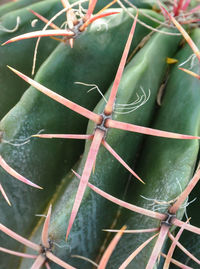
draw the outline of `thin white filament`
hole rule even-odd
[[[16,146],[17,147],[22,146],[30,142],[30,139],[33,137],[31,136],[28,137],[23,139],[19,139],[9,140],[2,139],[2,143],[8,144],[12,146]],[[37,134],[37,135],[44,131],[44,129],[41,129]]]
[[[138,101],[138,96],[137,94],[137,99],[133,102],[129,104],[116,104],[116,107],[114,113],[119,114],[128,114],[136,110],[145,104],[149,100],[151,93],[150,88],[148,91],[148,95],[147,95],[142,87],[140,87],[141,91],[142,91],[142,95],[140,97]],[[124,111],[118,111],[120,110],[122,110]],[[127,110],[128,111],[125,111],[123,110]]]
[[[12,33],[18,30],[19,26],[21,21],[19,16],[17,16],[16,21],[16,26],[12,29],[8,29],[1,25],[0,26],[0,31],[11,33]]]
[[[80,85],[92,87],[92,88],[87,91],[88,92],[92,91],[92,90],[96,89],[98,92],[102,97],[107,104],[107,100],[99,88],[96,84],[89,84],[81,82],[74,82],[75,84],[79,84]]]

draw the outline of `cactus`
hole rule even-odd
[[[200,109],[199,105],[200,77],[199,69],[200,57],[199,47],[200,43],[199,19],[200,9],[197,1],[141,1],[111,1],[96,0],[86,1],[44,0],[29,6],[25,0],[0,6],[0,41],[3,46],[0,48],[1,60],[0,79],[1,83],[0,130],[0,190],[1,194],[0,207],[0,254],[1,268],[94,268],[165,268],[198,268],[200,261],[198,257],[198,242],[196,246],[196,258],[192,253],[192,248],[187,244],[188,250],[182,247],[181,233],[186,243],[188,239],[187,235],[198,238],[200,230],[198,221],[190,223],[186,211],[189,193],[197,190],[196,185],[200,177],[200,170],[198,165]],[[189,259],[197,263],[189,267],[175,247],[184,250]]]

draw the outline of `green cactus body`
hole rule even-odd
[[[59,188],[59,192],[53,197],[54,210],[50,230],[50,237],[57,244],[62,246],[62,248],[55,246],[55,251],[60,257],[78,268],[90,268],[90,264],[86,264],[79,260],[70,258],[71,254],[77,254],[94,259],[97,254],[105,236],[102,229],[110,226],[116,216],[117,206],[114,205],[96,194],[88,188],[85,193],[82,203],[67,243],[63,239],[65,236],[67,225],[79,182],[71,173],[67,177],[72,179],[69,185],[65,183]],[[161,34],[155,34],[154,36],[132,60],[125,69],[118,93],[115,112],[113,118],[117,120],[142,125],[148,125],[154,110],[157,91],[165,73],[166,69],[166,57],[174,55],[180,39]],[[92,174],[90,181],[101,189],[115,196],[122,198],[122,192],[125,188],[128,172],[113,158],[111,154],[102,147],[97,157],[94,174]],[[137,152],[142,140],[142,135],[130,133],[113,129],[109,129],[106,140],[119,155],[129,164],[133,164]],[[133,112],[125,114],[117,114],[119,108],[117,109],[119,103],[126,104],[131,103],[137,98],[136,94],[140,95],[141,86],[148,96],[148,88],[152,92],[148,102]],[[80,175],[83,169],[89,148],[90,142],[88,141],[80,164],[77,170]],[[101,114],[105,106],[105,101],[101,100],[94,111]],[[89,134],[93,133],[94,128],[94,124],[89,124],[87,132]],[[20,268],[27,268],[29,261],[25,260]],[[32,239],[39,240],[39,234],[38,230]],[[110,91],[109,89],[105,96],[107,99]],[[162,48],[157,56],[158,47]],[[147,68],[151,64],[153,68]],[[128,112],[124,108],[122,112]],[[148,180],[148,176],[144,180]]]
[[[0,98],[1,102],[0,111],[0,119],[15,105],[20,98],[23,93],[27,88],[27,84],[25,82],[13,75],[7,67],[9,65],[17,68],[28,75],[31,75],[31,71],[33,62],[33,58],[35,45],[35,41],[30,39],[18,42],[14,44],[9,44],[1,47],[0,52]],[[31,26],[31,21],[37,18],[28,9],[32,9],[45,17],[49,19],[55,15],[60,9],[61,11],[62,6],[59,0],[44,1],[4,15],[1,19],[1,25],[8,29],[13,29],[17,21],[17,17],[21,18],[20,19],[20,23],[18,28],[15,32],[11,33],[0,31],[0,42],[1,44],[11,38],[24,33],[38,30],[43,29],[44,23],[38,21],[34,27]],[[37,60],[37,69],[43,62],[58,44],[58,42],[52,39],[46,38],[41,40],[39,48]],[[57,20],[58,25],[64,20],[64,15]]]
[[[4,15],[9,12],[19,9],[32,4],[36,3],[40,1],[43,1],[41,0],[20,0],[12,2],[2,5],[1,7],[0,5],[0,17]]]
[[[192,176],[199,149],[199,142],[196,140],[176,140],[152,137],[148,137],[145,142],[144,146],[138,161],[136,170],[146,181],[146,185],[142,186],[134,184],[130,186],[128,196],[129,200],[132,204],[153,210],[158,210],[166,213],[170,203],[166,204],[162,203],[152,205],[153,199],[165,202],[172,201],[184,190]],[[200,95],[200,83],[199,81],[177,69],[177,64],[170,73],[170,77],[166,89],[161,108],[155,113],[155,120],[152,127],[156,129],[163,130],[185,134],[200,135],[199,129],[200,107],[199,101]],[[116,268],[141,244],[152,235],[148,234],[124,235],[119,244],[110,261],[108,268]],[[122,218],[119,223],[127,224],[128,229],[142,229],[159,227],[160,222],[145,216],[123,210]],[[154,242],[145,247],[145,248],[133,261],[127,268],[145,268],[155,242]],[[188,45],[182,48],[175,57],[179,64],[185,61],[192,53]],[[200,32],[197,28],[192,36],[198,47],[200,44]],[[177,218],[182,218],[184,210],[183,207],[177,214]],[[197,59],[192,70],[198,72]]]
[[[47,60],[43,64],[36,76],[37,81],[71,100],[91,109],[95,106],[100,97],[99,92],[86,93],[87,89],[83,86],[74,84],[74,82],[78,81],[95,84],[103,91],[108,87],[113,79],[124,45],[127,34],[130,28],[132,19],[125,13],[121,13],[109,19],[109,25],[107,32],[104,28],[97,32],[100,23],[92,25],[92,27],[75,42],[73,50],[64,44],[60,44]],[[1,181],[10,198],[12,204],[12,208],[8,208],[6,202],[2,200],[0,209],[1,213],[1,220],[4,224],[9,222],[10,229],[14,228],[19,232],[23,231],[25,237],[32,229],[35,220],[34,215],[43,210],[49,200],[62,176],[71,168],[78,159],[83,149],[82,144],[77,141],[57,140],[43,140],[35,138],[28,143],[24,145],[16,147],[5,143],[1,143],[0,148],[1,156],[16,170],[23,175],[45,188],[42,192],[18,182],[1,169]],[[84,118],[79,116],[30,87],[25,93],[18,104],[5,116],[1,123],[0,128],[3,132],[3,139],[9,141],[17,143],[18,139],[24,139],[36,133],[40,130],[44,128],[46,133],[81,133],[85,132],[87,122]],[[133,49],[146,34],[149,31],[143,27],[138,27],[137,29],[135,42],[133,44]],[[1,260],[6,264],[15,260],[10,261],[9,256]],[[6,237],[6,245],[13,245],[13,241],[8,241]],[[116,30],[121,32],[120,36],[116,34]],[[105,19],[101,22],[106,23],[108,19]],[[146,11],[148,13],[157,15],[150,11]],[[17,213],[13,217],[13,210]],[[20,212],[26,212],[23,216]],[[116,42],[119,46],[114,46]]]

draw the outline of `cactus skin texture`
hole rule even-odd
[[[11,256],[1,252],[1,247],[23,252],[36,254],[7,236],[3,230],[1,224],[36,243],[42,245],[38,255],[42,257],[41,250],[51,252],[68,264],[78,269],[89,269],[95,266],[82,258],[84,257],[96,262],[99,269],[131,268],[152,269],[167,269],[164,258],[155,259],[155,264],[151,263],[157,240],[156,236],[126,267],[120,266],[130,254],[149,238],[162,230],[164,223],[159,221],[167,215],[176,199],[189,184],[199,160],[200,87],[199,72],[200,54],[198,50],[200,46],[200,37],[198,13],[199,7],[197,1],[191,1],[194,17],[185,18],[197,29],[188,31],[197,48],[194,55],[190,47],[176,29],[170,25],[171,16],[175,15],[178,22],[182,17],[178,14],[186,11],[190,1],[179,1],[168,9],[171,15],[167,14],[168,3],[163,7],[153,1],[131,1],[135,6],[146,8],[135,10],[125,1],[129,11],[118,8],[117,2],[105,12],[117,12],[118,14],[99,19],[91,24],[73,40],[73,48],[69,40],[61,43],[49,37],[42,38],[38,51],[35,80],[51,90],[99,115],[103,112],[113,88],[113,82],[133,19],[139,12],[139,17],[130,50],[130,54],[137,48],[124,70],[117,93],[112,114],[112,120],[165,131],[196,136],[198,139],[184,140],[150,136],[147,130],[141,134],[110,128],[108,120],[104,126],[108,129],[105,140],[145,183],[138,182],[101,144],[89,182],[106,193],[136,206],[161,213],[160,217],[153,219],[118,206],[93,191],[92,187],[88,184],[68,239],[65,238],[81,175],[85,167],[93,138],[86,141],[62,139],[43,139],[33,136],[40,132],[52,134],[95,134],[96,124],[56,102],[26,83],[10,71],[6,65],[10,65],[30,77],[35,43],[35,39],[21,40],[15,43],[7,44],[0,48],[0,120],[0,154],[13,169],[45,189],[38,190],[19,182],[0,167],[0,181],[12,204],[10,208],[0,192],[0,268],[34,269],[41,268],[61,268],[57,264],[44,257],[40,265],[33,265],[34,260]],[[32,9],[48,19],[68,4],[66,0],[52,0],[30,1],[21,0],[0,7],[0,24],[11,30],[16,24],[16,18],[20,15],[21,21],[18,29],[12,33],[0,32],[0,42],[3,43],[9,39],[19,35],[41,29],[45,24],[39,21],[34,29],[30,24],[36,17],[27,10]],[[200,222],[196,220],[190,223],[197,226],[196,233],[191,235],[190,226],[179,241],[198,257],[199,251]],[[100,263],[100,258],[113,237],[113,233],[108,234],[104,229],[120,229],[120,240],[109,260],[107,265],[103,267],[105,256]],[[47,228],[50,249],[45,250],[45,239],[40,240],[45,216],[50,204],[52,205],[52,216]],[[92,0],[81,5],[96,15],[109,1]],[[197,269],[200,264],[191,262],[187,256],[182,256],[178,250],[172,257]],[[151,233],[123,234],[129,229],[146,229],[157,228]],[[171,242],[169,238],[162,243],[162,252],[168,255]],[[179,69],[181,62],[188,69],[196,74],[196,78]],[[65,12],[54,22],[59,28],[66,19]],[[176,219],[182,219],[185,209],[184,205],[176,211]],[[140,24],[140,21],[156,29],[156,33],[149,34],[150,30]],[[163,96],[159,99],[160,107],[156,102],[164,82],[165,86]],[[101,94],[96,89],[89,93],[86,91],[95,85],[99,87]],[[189,242],[191,236],[197,241],[193,247]],[[189,211],[189,216],[198,212],[195,207]],[[170,230],[175,237],[177,231],[173,225]],[[170,67],[169,61],[178,62]],[[152,11],[161,8],[161,12]],[[170,264],[170,268],[176,267]]]
[[[176,38],[158,34],[153,38],[146,45],[132,60],[124,71],[117,97],[117,103],[121,104],[126,103],[131,103],[141,91],[140,86],[144,88],[148,96],[148,86],[151,90],[151,100],[138,109],[134,113],[122,114],[114,114],[113,119],[141,125],[148,125],[152,114],[155,102],[157,91],[161,82],[167,66],[165,61],[166,55],[169,55],[176,51],[180,38]],[[103,199],[95,194],[88,188],[85,194],[81,207],[68,240],[63,250],[63,254],[61,255],[61,250],[57,250],[63,259],[69,262],[70,253],[78,253],[83,256],[94,258],[101,244],[104,237],[104,233],[100,232],[103,228],[110,226],[117,210],[116,206]],[[121,193],[121,186],[126,184],[125,178],[128,177],[127,172],[113,157],[112,155],[103,148],[101,148],[96,161],[95,170],[90,180],[94,185],[111,194],[118,197]],[[56,241],[63,245],[63,237],[65,233],[66,225],[71,211],[71,207],[69,201],[73,201],[76,191],[78,182],[75,176],[71,179],[70,187],[66,186],[63,194],[58,193],[56,199],[55,215],[52,215],[52,223],[50,235]],[[142,140],[142,135],[128,133],[114,129],[108,131],[106,140],[121,157],[129,164],[133,163],[137,152]],[[84,153],[80,164],[76,171],[81,174],[85,163],[90,145],[90,140],[86,144]],[[160,56],[156,58],[154,65],[156,67],[151,69],[151,74],[146,68],[155,56],[158,47],[161,47]],[[105,105],[105,101],[101,100],[93,112],[101,113]],[[85,268],[79,261],[75,260],[71,263],[78,268]],[[94,128],[94,124],[89,124],[86,134],[91,134]],[[88,220],[96,219],[95,226]],[[59,226],[58,232],[54,231],[54,226]],[[105,95],[108,99],[111,87]],[[116,106],[116,112],[126,112],[126,110],[118,110]],[[90,244],[85,248],[90,237]],[[63,193],[64,186],[59,190]],[[28,260],[26,263],[22,268],[26,268]],[[154,76],[152,87],[151,80]],[[145,60],[141,60],[145,54]],[[58,215],[56,212],[64,212]],[[87,230],[84,229],[87,223]],[[72,177],[70,172],[68,177]],[[91,204],[95,209],[91,209]],[[87,211],[87,220],[85,217]],[[81,238],[81,244],[78,238]],[[159,69],[155,68],[159,65]],[[123,140],[123,144],[119,143]],[[97,165],[101,162],[101,166]],[[107,208],[106,212],[103,208]],[[68,205],[66,210],[66,204]]]

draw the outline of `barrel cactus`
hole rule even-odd
[[[199,249],[200,224],[196,216],[198,212],[198,200],[192,201],[189,195],[199,197],[197,184],[200,177],[199,157],[200,89],[200,7],[198,1],[186,0],[171,1],[137,0],[128,1],[80,0],[39,0],[35,1],[17,0],[0,6],[0,88],[0,249],[0,268],[16,268],[20,269],[35,268],[131,268],[200,268]],[[190,239],[196,243],[190,244]]]

